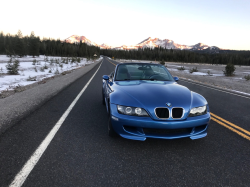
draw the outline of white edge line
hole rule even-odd
[[[234,95],[242,97],[249,99],[250,99],[249,97],[236,94],[226,91],[225,91],[218,89],[207,86],[197,83],[196,83],[186,80],[181,79],[181,81],[187,82],[193,84],[194,84],[208,88],[219,91]]]
[[[102,64],[102,62],[99,67],[94,74],[81,91],[67,109],[58,121],[53,128],[46,137],[36,150],[25,164],[19,173],[17,174],[12,182],[9,187],[21,187],[24,182],[41,157],[59,129],[67,117],[74,106],[77,102],[88,86],[100,68]]]

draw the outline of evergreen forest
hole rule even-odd
[[[105,49],[101,49],[96,46],[92,46],[82,42],[73,44],[64,42],[59,39],[44,38],[42,39],[34,34],[34,32],[31,32],[30,36],[23,36],[20,29],[16,35],[5,34],[2,32],[0,32],[0,54],[5,54],[9,56],[15,55],[16,56],[21,57],[29,55],[34,57],[40,55],[52,56],[71,57],[78,57],[93,58],[94,54],[96,54],[98,58],[101,55],[112,57],[116,59],[146,60],[153,61],[176,62],[200,63],[217,64],[228,64],[228,63],[236,65],[250,65],[250,51],[221,50],[216,53],[212,53],[199,51],[195,51],[174,49],[167,49],[159,47],[153,48],[141,48],[137,50],[127,50]]]
[[[174,49],[167,49],[159,47],[154,49],[150,48],[147,48],[135,50],[121,50],[105,49],[101,49],[100,54],[105,56],[114,57],[114,59],[148,60],[153,61],[176,62],[198,63],[217,64],[228,64],[228,63],[236,65],[250,65],[250,51],[221,50],[217,53],[207,53],[199,51],[194,51]]]
[[[96,54],[98,58],[100,55],[100,48],[95,46],[91,46],[81,42],[77,44],[72,44],[64,42],[58,39],[57,40],[48,38],[39,39],[41,37],[35,36],[34,32],[31,32],[30,36],[23,36],[20,29],[16,35],[5,34],[2,32],[0,32],[0,54],[4,54],[10,56],[16,56],[21,57],[29,55],[34,57],[41,55],[51,56],[72,57],[85,57],[90,59],[94,57],[94,54]]]

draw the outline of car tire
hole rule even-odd
[[[111,121],[111,117],[109,115],[108,124],[108,135],[111,137],[117,137],[117,134],[113,128]]]

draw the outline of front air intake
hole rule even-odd
[[[156,116],[160,119],[168,119],[169,117],[169,109],[167,108],[156,108],[155,111]]]
[[[183,108],[172,108],[172,118],[174,119],[178,119],[182,118],[183,114]]]
[[[193,128],[189,128],[175,129],[157,129],[147,128],[143,128],[143,132],[147,135],[174,135],[175,133],[175,135],[179,134],[177,135],[185,134],[187,135],[191,133],[192,129]]]

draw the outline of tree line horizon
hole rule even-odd
[[[43,38],[41,40],[39,36],[35,36],[35,32],[34,34],[33,30],[29,36],[23,36],[20,30],[15,35],[7,34],[0,32],[0,54],[6,55],[12,57],[10,56],[14,56],[23,57],[29,55],[34,57],[41,55],[51,56],[74,57],[85,57],[90,59],[94,58],[94,53],[99,57],[100,55],[100,48],[95,46],[91,46],[81,42],[78,44],[73,44],[64,42],[59,39]]]
[[[140,48],[137,50],[123,50],[105,49],[101,49],[101,55],[112,57],[115,59],[119,59],[142,60],[156,61],[167,62],[176,62],[195,63],[218,64],[223,64],[246,65],[250,65],[250,51],[244,51],[226,50],[221,53],[208,53],[200,51],[194,51],[174,49],[167,49],[160,47],[156,47],[154,48]]]
[[[101,55],[112,57],[116,59],[146,60],[153,61],[178,62],[196,63],[219,64],[226,64],[230,63],[236,65],[250,65],[250,51],[222,50],[222,53],[207,53],[199,51],[194,51],[174,49],[166,49],[161,47],[149,48],[140,48],[136,50],[126,50],[104,49],[100,49],[100,47],[95,46],[80,42],[81,43],[68,43],[59,39],[54,39],[46,38],[40,39],[40,37],[35,35],[33,31],[31,32],[30,36],[23,36],[20,30],[15,35],[7,34],[0,32],[0,54],[10,56],[16,56],[21,57],[29,55],[34,57],[35,56],[43,55],[50,56],[75,57],[84,57],[89,59],[94,58],[94,53],[98,57]]]

